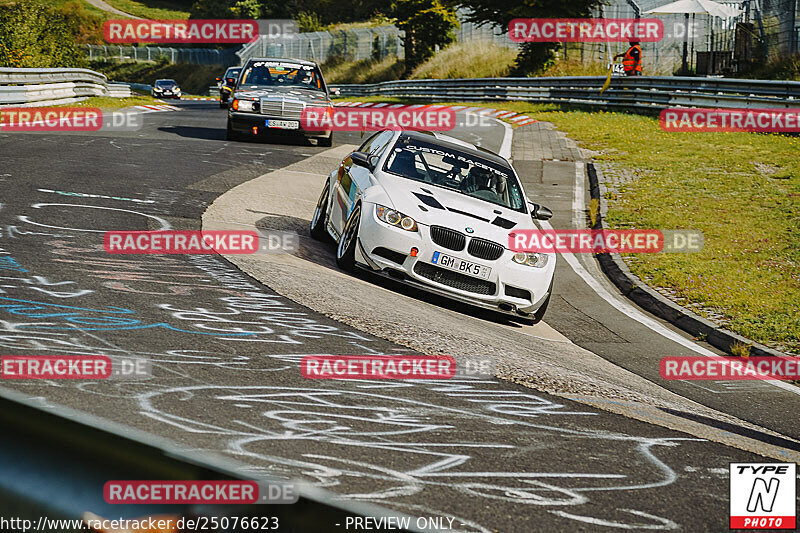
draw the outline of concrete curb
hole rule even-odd
[[[604,253],[595,255],[605,275],[621,290],[623,294],[645,310],[667,321],[694,336],[704,336],[708,343],[730,354],[733,344],[745,344],[750,346],[750,356],[789,356],[786,354],[750,340],[719,326],[666,298],[643,282],[629,270],[619,254]],[[604,229],[603,222],[607,214],[607,205],[604,199],[607,189],[602,178],[602,173],[593,162],[587,162],[591,198],[599,200],[599,212],[593,229]]]

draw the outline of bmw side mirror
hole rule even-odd
[[[531,203],[531,218],[534,220],[548,220],[552,218],[553,214],[552,210],[544,206],[535,203]]]
[[[350,157],[353,162],[353,164],[372,170],[373,166],[370,155],[366,153],[356,151],[351,154]]]

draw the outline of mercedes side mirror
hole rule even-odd
[[[531,207],[531,218],[534,220],[548,220],[552,218],[553,214],[552,210],[546,207],[539,204],[534,203],[530,203]]]

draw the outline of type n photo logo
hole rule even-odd
[[[796,465],[792,463],[731,463],[730,468],[730,529],[796,529]]]

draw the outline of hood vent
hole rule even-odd
[[[510,220],[497,216],[491,223],[495,225],[499,226],[505,229],[511,229],[515,227],[516,223]]]
[[[435,197],[429,195],[425,195],[414,192],[413,194],[422,202],[430,207],[443,210],[446,208],[437,201]]]
[[[485,222],[490,222],[489,219],[484,218],[476,215],[472,213],[466,212],[449,207],[446,209],[452,212],[471,217]]]

